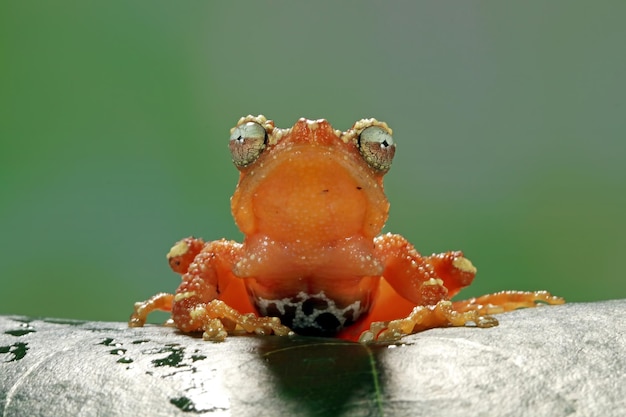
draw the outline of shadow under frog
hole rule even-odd
[[[341,415],[359,410],[369,409],[372,415],[382,415],[382,398],[384,378],[383,371],[378,365],[378,356],[387,349],[387,344],[372,344],[368,345],[330,338],[294,336],[289,338],[275,337],[263,338],[262,343],[257,349],[263,362],[273,377],[274,388],[280,400],[290,402],[298,411],[298,415]]]

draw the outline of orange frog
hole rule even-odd
[[[463,301],[450,302],[450,298],[472,282],[477,268],[459,251],[423,256],[401,235],[380,233],[388,216],[389,204],[383,190],[383,177],[390,167],[396,148],[391,129],[384,123],[373,119],[362,119],[346,132],[334,130],[326,120],[299,119],[291,129],[280,129],[263,116],[246,116],[231,131],[229,145],[233,161],[240,172],[239,182],[231,201],[231,209],[237,225],[245,236],[243,244],[225,239],[208,242],[192,237],[177,242],[167,255],[171,268],[183,277],[175,294],[162,293],[136,305],[129,326],[143,326],[149,313],[155,310],[171,311],[173,324],[183,332],[202,332],[205,340],[222,341],[230,334],[241,332],[283,335],[294,334],[333,336],[364,342],[397,340],[403,336],[434,327],[462,326],[470,322],[479,327],[494,327],[498,321],[490,315],[525,307],[533,307],[539,302],[559,305],[565,301],[544,291],[530,292],[506,291]]]

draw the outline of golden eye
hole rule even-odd
[[[265,130],[260,124],[253,122],[249,122],[236,127],[231,134],[229,142],[229,147],[233,162],[238,167],[243,167],[247,166],[256,160],[266,147],[267,138],[267,134]]]
[[[378,126],[371,126],[364,129],[359,136],[358,141],[358,147],[361,154],[367,163],[373,168],[382,172],[386,172],[390,168],[395,152],[395,143],[388,131]]]

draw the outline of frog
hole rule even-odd
[[[390,169],[397,148],[392,129],[385,123],[372,118],[358,120],[347,131],[335,130],[326,119],[311,120],[301,117],[291,128],[279,128],[263,115],[241,117],[230,133],[229,148],[233,163],[239,172],[239,179],[230,203],[234,221],[244,237],[242,242],[224,239],[208,241],[192,236],[177,242],[167,254],[168,266],[183,279],[174,293],[159,293],[144,301],[136,302],[128,326],[143,327],[150,313],[158,309],[172,314],[168,322],[184,333],[202,333],[204,340],[221,342],[230,335],[247,334],[287,336],[294,335],[332,337],[361,342],[394,342],[408,335],[434,328],[472,325],[481,328],[495,327],[499,322],[493,315],[525,307],[562,304],[565,300],[546,291],[503,291],[459,301],[451,300],[459,291],[473,282],[477,269],[461,250],[423,255],[401,234],[381,233],[388,218],[390,204],[383,189],[383,178]]]

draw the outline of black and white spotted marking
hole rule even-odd
[[[280,318],[282,323],[291,328],[298,334],[323,336],[332,335],[356,321],[361,315],[367,311],[369,306],[364,306],[360,300],[342,308],[338,307],[334,300],[327,297],[323,291],[316,294],[308,294],[302,291],[293,297],[278,299],[266,299],[259,297],[253,299],[261,315]]]

